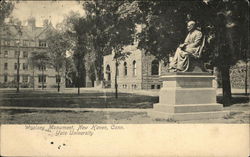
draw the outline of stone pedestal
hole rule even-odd
[[[227,112],[222,111],[223,107],[221,104],[216,104],[216,88],[213,87],[213,82],[214,76],[208,73],[200,72],[202,73],[184,72],[178,72],[174,73],[170,73],[166,75],[161,77],[161,79],[163,82],[163,86],[160,92],[159,99],[159,103],[154,104],[153,112],[150,113],[152,117],[159,118],[167,118],[175,120],[184,120],[205,119],[209,119],[223,117]]]

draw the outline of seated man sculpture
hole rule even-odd
[[[188,34],[183,44],[180,44],[176,51],[174,56],[170,64],[169,70],[173,69],[173,72],[179,72],[177,71],[185,72],[189,70],[190,66],[190,56],[194,57],[195,58],[199,58],[201,54],[202,49],[204,46],[204,42],[202,33],[196,27],[196,23],[193,21],[189,21],[187,25]]]

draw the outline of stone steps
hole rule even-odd
[[[221,104],[213,103],[215,104],[193,104],[177,105],[169,105],[163,104],[157,103],[159,104],[154,104],[154,108],[156,111],[160,111],[168,113],[180,113],[197,112],[204,112],[217,111],[221,111],[223,109],[223,105]]]
[[[153,111],[153,110],[149,112],[148,111],[148,116],[149,116],[156,119],[158,118],[161,119],[173,120],[182,121],[192,120],[209,119],[215,119],[223,117],[229,114],[229,112],[227,111],[222,111],[204,112],[200,112],[182,113],[169,113],[157,111]]]

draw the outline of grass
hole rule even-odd
[[[243,93],[238,93],[236,94],[232,94],[232,104],[247,103],[249,103],[250,98],[248,93],[248,95],[246,95]],[[221,94],[217,96],[217,102],[223,104],[223,97]]]
[[[83,93],[80,95],[64,93],[46,93],[39,91],[32,92],[26,91],[20,93],[10,92],[0,92],[0,106],[5,106],[38,107],[53,107],[84,108],[152,108],[154,103],[158,103],[158,97],[148,96],[141,96],[132,94],[124,93],[120,93],[118,99],[115,98],[113,93],[104,93],[100,92],[90,93]]]
[[[175,121],[172,119],[154,119],[148,116],[147,112],[141,111],[142,112],[128,111],[119,112],[103,111],[98,111],[54,110],[49,110],[17,109],[0,109],[0,123],[3,124],[98,124],[110,124],[114,123],[123,124],[130,124],[173,123],[245,123],[249,124],[250,116],[250,110],[249,97],[242,94],[235,94],[233,97],[233,105],[225,107],[223,109],[230,112],[228,115],[219,119],[200,120],[188,121]],[[0,91],[0,106],[9,106],[14,107],[18,106],[27,107],[49,107],[54,108],[58,107],[77,108],[152,108],[154,103],[157,103],[159,100],[157,96],[146,96],[124,93],[120,93],[118,99],[114,99],[114,93],[108,92],[107,93],[90,91],[85,91],[78,96],[76,93],[60,93],[40,91],[21,91],[21,93],[15,93],[15,91],[9,91]],[[218,95],[217,100],[220,103],[222,99],[222,95]]]
[[[96,112],[90,111],[56,111],[46,110],[48,111],[40,110],[21,110],[12,109],[8,110],[4,110],[1,114],[1,124],[55,124],[106,124],[115,123],[121,121],[125,121],[129,122],[130,121],[136,116],[145,117],[146,113],[144,112],[112,112],[94,111]]]

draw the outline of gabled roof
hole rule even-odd
[[[38,40],[41,36],[43,40],[46,36],[46,32],[50,30],[52,30],[55,28],[51,25],[49,25],[45,27],[34,27],[32,28],[28,26],[22,26],[20,27],[22,34],[21,39],[34,40],[38,38]],[[9,25],[2,26],[0,29],[1,29],[0,36],[2,37],[6,37],[6,36],[11,39],[18,39],[19,37],[19,30],[18,32],[19,27],[17,25],[13,25],[7,24]]]

